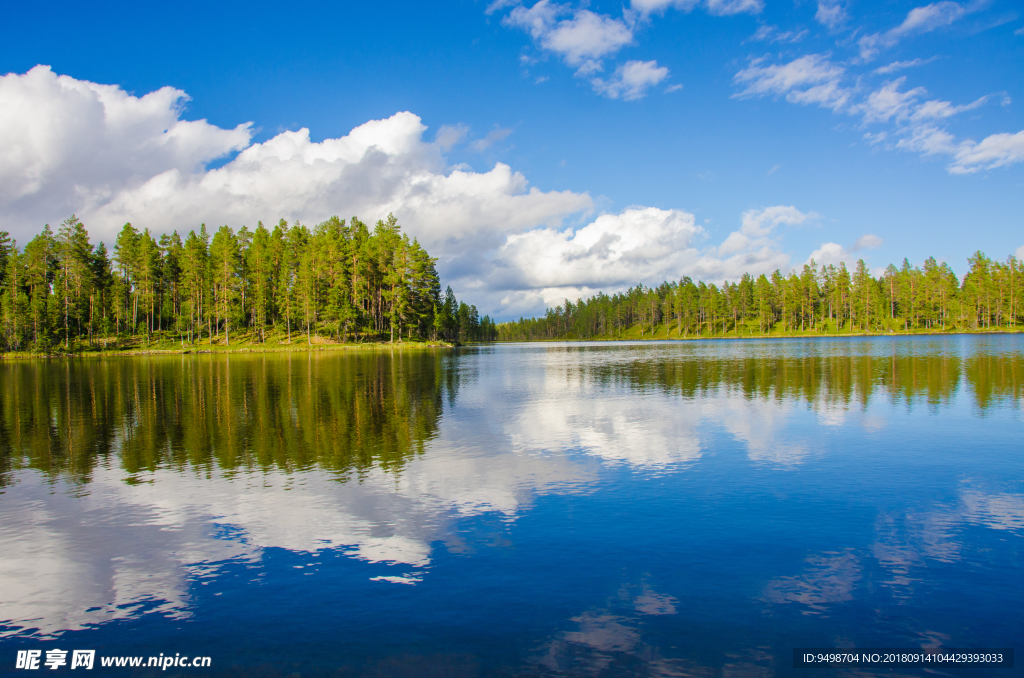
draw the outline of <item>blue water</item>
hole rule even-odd
[[[93,669],[109,675],[577,676],[818,675],[829,670],[792,668],[794,647],[1024,647],[1024,426],[1024,337],[984,337],[595,344],[520,344],[431,352],[156,358],[5,364],[0,453],[0,672],[29,675],[14,668],[18,649],[95,649],[98,656],[211,656],[210,669]],[[1022,675],[1023,656],[1013,669],[940,669],[944,675]],[[932,669],[900,668],[873,672],[923,676]]]

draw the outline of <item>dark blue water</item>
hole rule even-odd
[[[0,445],[0,674],[69,673],[70,668],[16,670],[17,650],[95,649],[97,656],[209,655],[211,668],[92,669],[109,675],[642,676],[820,675],[852,670],[795,669],[793,647],[1024,647],[1024,336],[569,345],[527,344],[432,352],[151,358],[4,363]],[[1022,675],[1023,656],[1013,669],[937,669],[941,675]],[[925,675],[935,668],[861,670],[864,674]]]

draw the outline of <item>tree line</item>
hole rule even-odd
[[[0,347],[9,351],[77,350],[175,341],[187,346],[201,343],[231,345],[232,340],[266,344],[269,332],[290,342],[424,339],[454,341],[493,340],[497,328],[489,316],[480,317],[476,307],[457,300],[450,287],[442,294],[435,259],[390,216],[371,227],[354,217],[347,223],[335,216],[311,228],[282,220],[270,230],[259,221],[255,229],[221,227],[211,234],[204,224],[181,239],[177,232],[158,236],[125,223],[110,252],[103,242],[92,245],[86,228],[75,215],[63,222],[55,234],[48,224],[22,249],[0,230]]]
[[[512,341],[564,338],[581,339],[633,336],[652,336],[663,331],[664,336],[687,337],[792,333],[928,331],[958,331],[987,329],[1016,329],[1024,311],[1021,306],[1024,284],[1021,261],[1011,255],[1004,262],[994,261],[979,251],[968,258],[969,270],[960,281],[949,265],[929,257],[921,268],[904,259],[902,266],[889,265],[881,276],[873,277],[862,259],[851,272],[844,264],[819,266],[813,261],[785,275],[778,269],[770,275],[744,274],[738,282],[726,282],[719,286],[685,278],[653,287],[639,285],[614,295],[601,294],[548,309],[543,317],[522,319],[497,325],[498,339]]]

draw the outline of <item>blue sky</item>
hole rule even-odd
[[[107,239],[126,221],[158,231],[195,228],[201,222],[239,225],[285,218],[311,224],[335,213],[374,221],[393,209],[401,223],[441,258],[439,269],[460,295],[501,317],[536,311],[565,297],[690,275],[710,281],[801,265],[813,254],[820,263],[863,258],[873,267],[935,255],[963,273],[966,257],[978,248],[1000,259],[1024,246],[1024,9],[1013,1],[868,3],[777,0],[643,0],[560,4],[531,2],[339,3],[294,11],[257,3],[155,7],[113,3],[10,7],[0,44],[0,140],[0,226],[20,239],[76,211],[96,238]]]

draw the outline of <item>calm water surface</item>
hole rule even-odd
[[[791,667],[793,647],[1014,647],[1024,652],[1024,426],[1024,336],[607,344],[523,344],[448,351],[160,357],[1,362],[0,372],[0,673],[13,673],[17,649],[95,649],[102,655],[208,654],[213,668],[178,670],[179,675],[508,676],[533,675],[771,676],[819,673]],[[955,675],[1022,675],[1023,655],[1014,669],[954,670]],[[94,673],[133,675],[131,669],[96,669]]]

